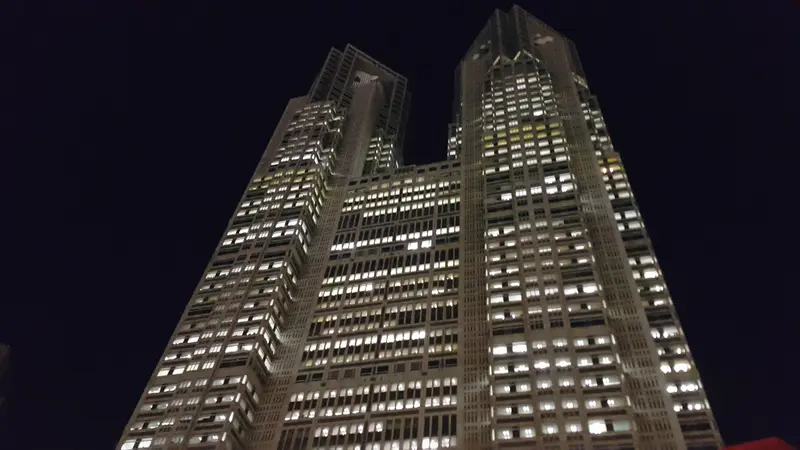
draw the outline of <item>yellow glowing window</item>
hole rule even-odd
[[[515,134],[519,132],[519,128],[512,128],[508,131],[512,134]]]
[[[504,139],[498,141],[498,145],[506,145],[507,143],[508,142]]]
[[[524,126],[523,127],[523,131],[528,131],[532,130],[532,126],[530,125],[526,125]]]
[[[525,134],[524,134],[523,138],[526,139],[531,139],[535,136],[531,133],[527,133]]]
[[[485,137],[484,135],[484,140],[487,141],[491,140],[494,137],[491,135],[486,135]]]
[[[542,124],[540,124],[536,126],[536,130],[538,131],[539,130],[544,130],[546,127],[546,125]]]
[[[543,138],[547,137],[548,134],[546,132],[542,132],[537,134],[537,138]]]

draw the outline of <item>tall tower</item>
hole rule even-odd
[[[573,43],[517,6],[507,12],[495,11],[455,71],[458,95],[448,145],[448,158],[464,161],[464,190],[484,194],[461,198],[464,208],[485,223],[485,240],[468,249],[464,263],[477,266],[476,274],[485,271],[488,303],[470,302],[464,305],[478,317],[489,315],[493,320],[477,333],[466,333],[464,346],[475,352],[475,367],[465,358],[463,389],[471,391],[464,400],[467,432],[460,440],[467,448],[489,446],[483,424],[490,423],[492,439],[517,441],[543,433],[535,442],[548,448],[548,442],[609,448],[718,448],[721,443],[704,391],[618,154],[614,151],[595,97],[590,92]],[[480,351],[491,347],[489,375],[479,369],[484,363]],[[536,411],[528,423],[518,421],[522,407]],[[510,258],[519,274],[504,274]],[[534,393],[519,397],[520,382]]]
[[[409,101],[404,78],[353,47],[331,51],[307,95],[290,100],[254,174],[120,440],[117,449],[340,450],[494,449],[539,447],[547,449],[717,449],[720,441],[706,398],[620,162],[611,145],[596,100],[591,95],[570,42],[516,6],[508,12],[496,11],[458,66],[447,162],[403,167],[401,158]]]

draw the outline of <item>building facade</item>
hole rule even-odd
[[[456,68],[456,95],[445,163],[403,167],[401,156],[409,104],[405,78],[351,46],[331,52],[307,95],[290,100],[269,145],[117,446],[122,449],[279,449],[374,450],[543,448],[548,449],[718,449],[722,442],[621,162],[610,141],[599,106],[590,91],[571,42],[521,9],[495,12]]]

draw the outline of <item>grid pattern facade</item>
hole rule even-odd
[[[507,13],[496,11],[457,67],[454,121],[449,128],[446,163],[402,167],[401,152],[409,99],[404,78],[353,47],[331,51],[308,95],[290,100],[259,165],[118,444],[117,449],[202,450],[394,450],[543,448],[548,449],[712,449],[721,444],[705,394],[620,160],[611,143],[597,102],[590,92],[570,42],[516,6]]]

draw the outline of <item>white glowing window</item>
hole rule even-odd
[[[683,392],[693,392],[699,390],[699,386],[697,383],[689,382],[690,383],[685,383],[681,384],[680,389]]]
[[[542,370],[546,369],[550,367],[550,362],[547,360],[539,360],[534,363],[534,368],[539,369],[537,370]]]
[[[661,337],[664,338],[669,338],[678,335],[678,331],[676,327],[664,327],[662,334],[661,332]]]
[[[607,426],[604,420],[589,420],[588,425],[588,429],[591,434],[602,434],[607,432]]]
[[[512,345],[512,351],[515,353],[523,353],[527,351],[527,346],[525,342],[514,342]]]
[[[544,401],[539,403],[539,410],[542,411],[550,411],[555,409],[555,403],[551,401]]]
[[[674,363],[673,367],[676,372],[684,372],[688,371],[691,367],[690,363],[688,361],[684,360],[676,360]]]
[[[543,433],[548,434],[554,434],[558,433],[558,426],[554,424],[543,424],[542,429]]]

